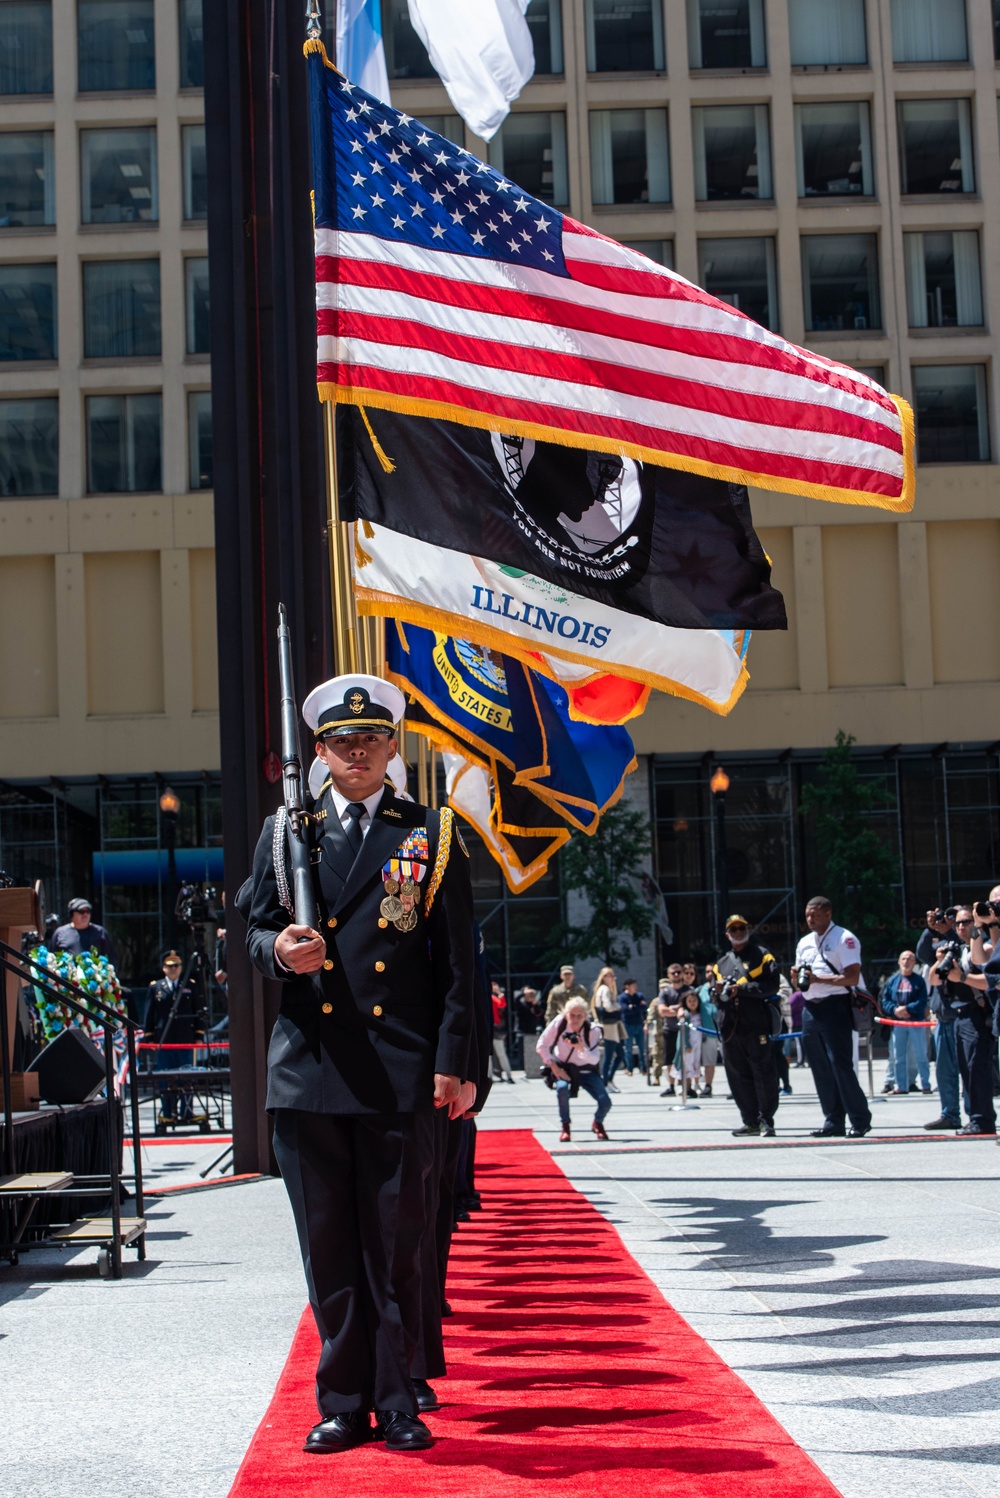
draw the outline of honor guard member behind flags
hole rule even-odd
[[[252,877],[239,893],[251,960],[262,973],[283,983],[282,1002],[269,1047],[267,1109],[274,1114],[274,1149],[291,1202],[321,1347],[316,1380],[320,1421],[307,1436],[307,1452],[334,1453],[380,1438],[395,1452],[430,1446],[431,1433],[419,1418],[410,1374],[419,1316],[418,1252],[424,1217],[422,1148],[431,1111],[458,1102],[473,1026],[473,912],[469,864],[450,810],[435,811],[398,797],[384,783],[405,701],[397,688],[373,676],[351,675],[330,680],[309,694],[302,711],[329,773],[312,816],[319,931],[295,924],[282,858],[274,860],[274,818],[267,819],[256,850]]]
[[[809,900],[804,914],[810,932],[798,942],[793,980],[803,995],[803,1045],[824,1114],[824,1126],[812,1132],[815,1137],[844,1136],[846,1118],[851,1120],[848,1137],[862,1137],[871,1130],[871,1112],[854,1070],[853,1049],[854,1022],[851,989],[860,981],[861,951],[858,939],[852,932],[833,923],[831,901],[822,895]]]
[[[749,923],[742,915],[729,915],[725,926],[731,949],[713,965],[718,1026],[723,1045],[723,1058],[730,1089],[742,1116],[742,1126],[732,1131],[736,1135],[775,1135],[774,1121],[779,1101],[779,1081],[773,1039],[780,1027],[779,972],[774,955],[750,937]]]

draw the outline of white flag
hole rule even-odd
[[[379,0],[339,0],[337,11],[336,46],[338,67],[347,79],[387,104],[391,102],[381,26],[381,14]]]
[[[523,14],[530,0],[434,0],[408,0],[410,19],[448,93],[453,105],[476,135],[487,141],[492,138],[509,112],[509,105],[534,73],[534,51],[529,28]]]

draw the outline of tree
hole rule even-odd
[[[589,921],[580,927],[565,923],[556,931],[554,948],[563,956],[568,948],[576,959],[598,956],[606,965],[625,965],[630,957],[629,941],[638,942],[652,930],[652,913],[642,897],[639,882],[643,857],[650,844],[650,826],[647,818],[621,802],[603,814],[594,836],[576,835],[559,853],[562,888],[581,892],[589,906]]]
[[[841,730],[837,733],[835,746],[826,751],[816,783],[802,787],[802,811],[813,816],[812,830],[823,878],[822,890],[832,901],[835,920],[853,931],[859,938],[863,955],[867,952],[871,958],[886,954],[907,938],[893,906],[894,890],[900,879],[898,851],[887,845],[871,823],[872,814],[894,806],[894,796],[882,784],[861,778],[850,754],[855,739]]]

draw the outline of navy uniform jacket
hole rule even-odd
[[[203,1032],[204,1016],[198,1013],[195,995],[189,986],[182,989],[179,981],[175,984],[165,976],[150,984],[143,1024],[143,1028],[149,1037],[156,1041],[175,1044],[192,1041]]]
[[[279,901],[272,859],[273,816],[266,820],[256,851],[252,876],[240,891],[236,904],[247,921],[247,946],[252,963],[266,976],[283,982],[282,1006],[269,1043],[267,1108],[350,1115],[417,1111],[431,1106],[435,1072],[466,1078],[474,1023],[473,902],[468,858],[453,831],[443,873],[427,914],[440,842],[442,813],[396,797],[387,787],[355,861],[327,788],[321,796],[316,861],[319,926],[328,946],[324,968],[315,974],[289,975],[277,966],[273,952],[275,936],[294,920]],[[426,828],[428,847],[416,928],[407,934],[381,916],[380,904],[385,895],[381,871],[413,829]]]
[[[713,969],[716,982],[722,984],[734,980],[738,985],[736,998],[726,1003],[720,1001],[717,1006],[718,1028],[723,1039],[731,1038],[738,1030],[776,1034],[779,997],[779,970],[777,962],[770,952],[751,939],[739,953],[732,949],[719,958]]]

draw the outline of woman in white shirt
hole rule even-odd
[[[612,1080],[619,1064],[625,1066],[625,1054],[624,1045],[627,1035],[622,1019],[622,1013],[617,994],[616,976],[612,967],[605,967],[599,973],[592,990],[592,1006],[594,1016],[602,1030],[604,1043],[604,1057],[601,1076],[608,1089],[614,1092],[619,1090]]]
[[[599,1027],[590,1020],[586,1000],[574,997],[568,1002],[564,1011],[549,1024],[537,1040],[537,1054],[552,1076],[557,1098],[561,1127],[560,1141],[565,1142],[571,1139],[569,1103],[582,1087],[594,1100],[598,1107],[591,1128],[599,1140],[608,1140],[603,1121],[613,1105],[597,1068],[601,1058],[601,1036]]]

